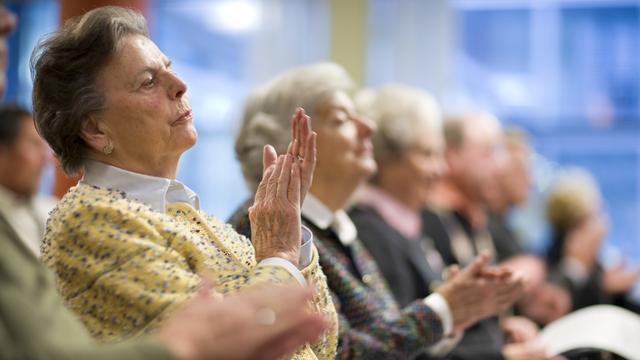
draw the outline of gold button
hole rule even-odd
[[[370,283],[373,279],[372,280],[372,275],[368,274],[365,274],[362,279],[365,284],[369,285]]]

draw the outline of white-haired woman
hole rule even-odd
[[[359,115],[349,94],[353,89],[353,82],[341,66],[329,63],[304,66],[285,72],[254,93],[247,105],[242,125],[236,144],[237,155],[242,164],[246,180],[254,189],[262,174],[252,168],[260,159],[260,149],[267,143],[274,144],[277,150],[286,149],[287,145],[281,134],[289,132],[290,126],[286,120],[287,113],[297,106],[304,106],[312,116],[313,129],[317,134],[317,164],[312,185],[302,208],[303,221],[313,232],[323,268],[339,314],[339,335],[338,358],[363,358],[405,359],[427,352],[438,352],[441,338],[505,306],[519,290],[520,285],[505,273],[486,271],[486,257],[482,257],[436,293],[415,301],[402,309],[398,306],[375,262],[359,239],[354,226],[344,209],[349,199],[357,188],[376,171],[371,140],[375,127],[367,118]],[[242,233],[248,234],[249,221],[245,210],[239,209],[230,222]],[[466,300],[479,298],[470,294],[481,293],[488,301],[471,303]],[[492,277],[493,281],[484,282],[474,281],[479,276]]]
[[[441,282],[444,263],[431,239],[424,236],[421,213],[434,191],[434,185],[441,177],[446,167],[444,156],[444,139],[440,109],[434,98],[423,90],[401,85],[389,85],[376,90],[363,90],[357,98],[358,108],[376,123],[378,130],[373,138],[375,158],[378,165],[378,173],[358,195],[358,204],[349,213],[354,222],[362,240],[373,255],[399,303],[403,306],[436,291]],[[500,359],[545,359],[544,351],[526,341],[535,336],[537,332],[533,323],[523,318],[507,318],[502,326],[514,334],[520,344],[507,345],[501,340],[504,336],[496,318],[491,318],[477,323],[467,331],[450,355],[452,359]],[[486,300],[475,296],[481,294],[468,293],[468,303],[481,303]]]
[[[547,254],[547,259],[552,271],[552,278],[565,287],[571,294],[574,310],[596,304],[613,303],[627,307],[637,312],[640,310],[640,306],[629,301],[624,297],[640,279],[640,271],[631,272],[625,269],[623,264],[606,271],[597,259],[602,241],[606,235],[608,225],[602,209],[602,197],[595,179],[584,169],[573,168],[563,171],[555,181],[547,195],[547,216],[552,229],[552,242]]]

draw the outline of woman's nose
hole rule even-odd
[[[355,120],[355,122],[357,125],[359,133],[364,136],[369,137],[373,135],[377,129],[376,125],[372,120],[365,116],[361,115],[356,115]]]
[[[168,90],[170,98],[174,100],[180,99],[187,91],[187,86],[185,82],[173,72],[168,72],[168,79],[169,83]]]

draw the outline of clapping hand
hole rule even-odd
[[[500,313],[512,305],[523,293],[523,282],[508,269],[489,266],[489,257],[488,253],[482,253],[472,263],[462,270],[455,268],[449,270],[450,276],[437,291],[447,300],[453,317],[454,331],[460,331],[482,319]]]
[[[252,239],[258,261],[268,257],[278,257],[286,259],[297,266],[299,261],[301,222],[300,215],[300,208],[311,185],[316,162],[316,135],[310,128],[310,118],[306,116],[302,108],[298,108],[292,119],[292,140],[288,147],[287,153],[279,156],[271,145],[265,145],[263,152],[263,176],[256,193],[254,203],[249,209],[249,216],[251,225]]]

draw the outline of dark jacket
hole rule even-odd
[[[493,317],[481,321],[466,330],[462,339],[451,355],[451,359],[469,360],[482,359],[490,360],[494,359],[498,360],[503,359],[502,352],[502,348],[505,342],[504,336],[499,326],[499,322],[497,317]],[[423,228],[423,233],[425,237],[433,241],[436,247],[447,265],[460,264],[464,262],[456,258],[452,249],[449,231],[442,217],[443,216],[449,216],[448,221],[458,221],[457,225],[462,228],[470,241],[473,237],[470,224],[460,214],[451,212],[443,215],[443,212],[437,213],[433,210],[425,209],[422,214]],[[476,245],[472,243],[472,247],[475,249]]]

